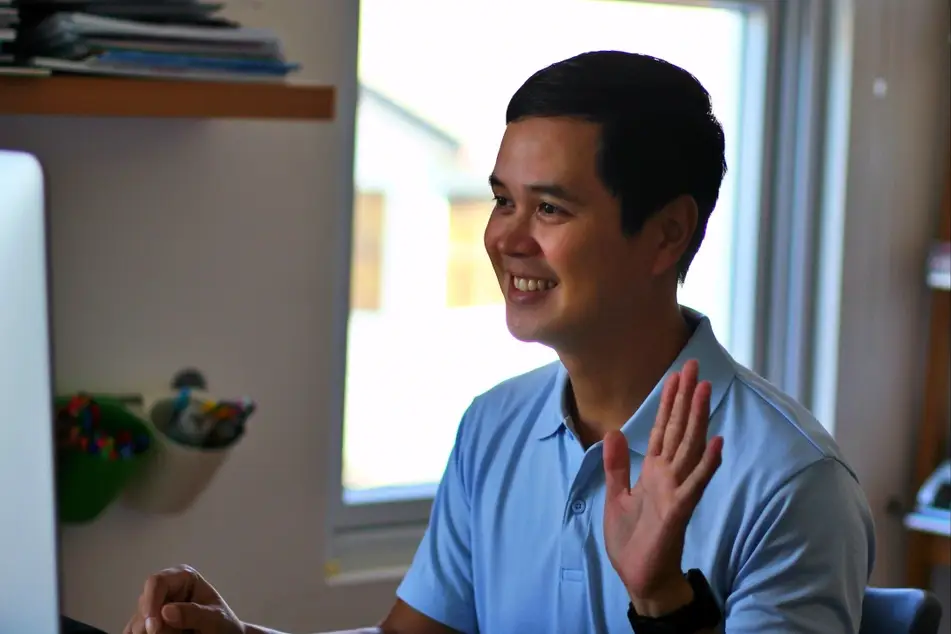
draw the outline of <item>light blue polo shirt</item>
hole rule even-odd
[[[604,480],[601,442],[585,451],[571,430],[563,402],[568,376],[562,364],[555,363],[502,383],[474,400],[464,416],[433,506],[428,530],[397,593],[402,600],[423,614],[466,634],[632,633],[626,616],[629,598],[606,556],[603,537]],[[718,343],[706,318],[687,312],[696,329],[671,371],[693,358],[699,361],[700,379],[712,382],[710,434],[724,436],[723,460],[688,526],[683,569],[701,568],[723,606],[727,634],[836,634],[858,632],[863,594],[874,560],[874,528],[866,497],[831,437],[808,411],[761,378],[739,365]],[[622,429],[631,448],[632,483],[637,477],[660,398],[662,381]]]

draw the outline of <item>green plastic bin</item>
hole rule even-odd
[[[128,458],[111,461],[101,456],[82,452],[79,448],[61,446],[57,445],[57,486],[59,519],[62,523],[71,524],[85,523],[94,520],[117,498],[134,474],[138,471],[150,449]],[[98,424],[103,431],[110,434],[126,431],[135,436],[148,436],[150,448],[153,438],[146,424],[121,403],[112,399],[91,395],[91,400],[99,407],[100,413]],[[68,404],[73,396],[56,397],[55,404],[56,410]]]

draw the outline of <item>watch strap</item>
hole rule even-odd
[[[722,612],[706,578],[699,569],[690,569],[685,576],[692,588],[694,597],[691,602],[669,614],[654,618],[639,615],[631,602],[628,611],[628,618],[635,634],[692,634],[717,627],[722,619]]]

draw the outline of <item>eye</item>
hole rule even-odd
[[[495,195],[492,199],[493,203],[496,208],[504,207],[508,207],[512,205],[512,201],[511,201],[503,196],[499,195]]]
[[[543,215],[554,215],[562,212],[562,209],[550,203],[543,202],[539,204],[538,209]]]

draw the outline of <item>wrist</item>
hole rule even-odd
[[[658,618],[668,615],[693,602],[695,595],[691,584],[683,574],[679,574],[666,583],[659,586],[648,594],[640,596],[629,589],[628,593],[632,604],[638,615],[648,618]]]

